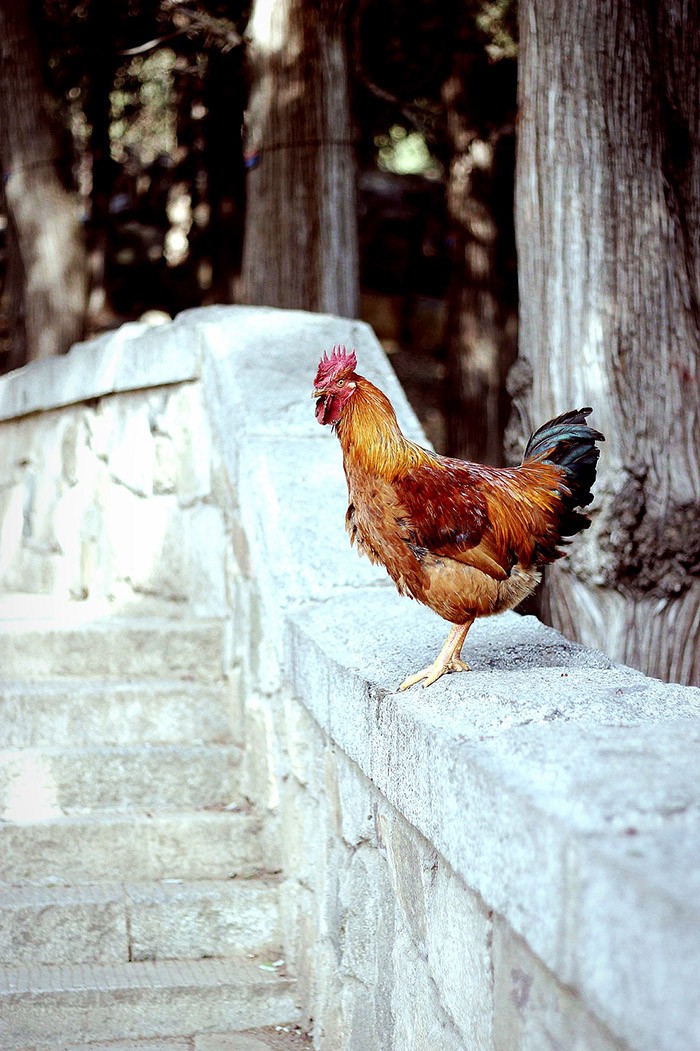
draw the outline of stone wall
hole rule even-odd
[[[2,427],[3,456],[0,465],[0,584],[3,590],[46,593],[72,599],[101,598],[120,603],[143,600],[149,596],[167,603],[189,603],[202,613],[222,611],[226,606],[225,579],[221,572],[226,542],[224,506],[212,454],[210,430],[197,384],[186,383],[104,397],[99,400],[27,416]]]
[[[700,910],[698,905],[700,690],[662,685],[571,643],[531,619],[510,614],[475,625],[464,651],[475,671],[398,695],[394,689],[405,673],[431,659],[446,630],[437,617],[396,594],[383,572],[358,559],[344,536],[345,491],[338,441],[315,423],[309,394],[319,353],[340,341],[357,348],[360,369],[390,394],[406,432],[420,438],[419,428],[370,329],[348,320],[266,310],[216,308],[186,313],[160,330],[130,326],[57,360],[36,363],[0,381],[0,578],[5,591],[38,591],[132,609],[161,607],[227,615],[231,622],[231,717],[245,748],[246,793],[263,809],[265,863],[283,871],[286,948],[319,1049],[331,1051],[613,1051],[685,1051],[700,1048]]]

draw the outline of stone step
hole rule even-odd
[[[19,748],[49,745],[59,748],[75,748],[93,745],[174,744],[226,743],[231,737],[226,685],[152,679],[137,681],[86,680],[70,677],[62,679],[36,682],[0,680],[0,748]]]
[[[262,955],[268,960],[275,960],[280,956],[282,939],[279,918],[279,901],[280,885],[273,877],[231,880],[225,882],[203,881],[196,883],[152,883],[126,886],[130,918],[131,958],[135,960],[152,959],[195,958],[206,956],[228,956],[250,953]]]
[[[201,960],[197,961],[133,962],[117,965],[91,964],[0,969],[0,1047],[5,1051],[51,1049],[94,1042],[141,1040],[227,1032],[290,1022],[299,1018],[294,981],[277,970],[265,970],[252,960]]]
[[[23,884],[66,885],[123,881],[145,881],[178,878],[188,880],[241,878],[255,875],[262,867],[259,819],[244,811],[206,812],[198,811],[162,812],[132,811],[128,812],[93,812],[24,822],[12,821],[0,823],[0,879],[6,886]]]
[[[221,680],[225,670],[225,654],[228,650],[227,621],[219,619],[182,620],[163,617],[106,617],[92,620],[87,614],[81,618],[71,609],[63,623],[49,617],[43,621],[18,619],[0,620],[0,669],[4,678],[38,680],[67,676],[87,676],[149,677],[211,681]]]
[[[297,1024],[288,1023],[232,1033],[218,1033],[196,1034],[191,1037],[184,1037],[161,1040],[129,1041],[112,1041],[77,1045],[72,1043],[53,1050],[56,1051],[312,1051],[312,1041]]]
[[[279,883],[272,877],[241,880],[90,885],[73,887],[46,887],[28,886],[5,889],[0,896],[0,967],[49,964],[125,962],[152,959],[195,959],[209,957],[241,957],[251,953],[274,962],[280,955],[281,936],[278,913]]]
[[[193,1034],[185,1037],[157,1038],[153,1039],[80,1043],[72,1043],[58,1047],[52,1047],[51,1051],[313,1051],[313,1043],[298,1023],[278,1024],[272,1026],[243,1030],[238,1032]],[[21,1051],[37,1051],[33,1047]]]
[[[203,808],[230,804],[237,797],[239,750],[231,745],[108,747],[69,750],[38,748],[0,751],[0,819],[23,819],[54,814],[77,808],[172,807],[180,809]]]

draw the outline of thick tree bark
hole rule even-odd
[[[41,358],[66,351],[82,334],[87,300],[87,264],[75,202],[60,182],[57,170],[59,155],[58,138],[44,104],[43,81],[36,40],[31,28],[27,0],[5,0],[0,7],[0,155],[5,183],[5,197],[20,253],[24,280],[24,326],[26,359]]]
[[[523,433],[563,409],[593,404],[593,422],[606,434],[600,465],[593,528],[576,540],[571,558],[550,571],[544,601],[554,624],[570,634],[654,675],[688,683],[700,681],[700,405],[698,396],[700,337],[700,17],[697,0],[601,0],[522,0],[520,11],[521,64],[517,199],[520,296],[520,357],[510,382]]]
[[[247,207],[242,276],[242,296],[247,302],[357,316],[359,293],[355,169],[346,60],[345,23],[346,0],[278,0],[254,4],[248,32],[252,86],[246,122]]]

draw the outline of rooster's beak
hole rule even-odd
[[[311,396],[313,399],[317,399],[323,397],[327,395],[327,391],[322,389],[314,389]]]

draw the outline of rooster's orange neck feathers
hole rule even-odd
[[[401,431],[394,411],[387,397],[369,381],[355,374],[356,388],[337,424],[337,432],[343,451],[346,470],[356,467],[362,468],[380,478],[396,478],[418,465],[431,460],[430,454],[405,438]]]

